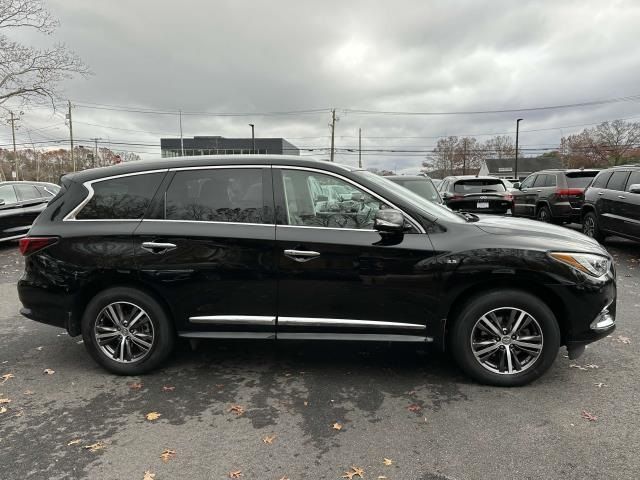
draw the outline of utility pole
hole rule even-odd
[[[252,123],[248,125],[251,127],[252,137],[252,153],[254,154],[256,153],[255,138],[254,127],[256,126]]]
[[[184,156],[184,143],[183,139],[182,120],[182,113],[180,109],[179,114],[179,120],[180,136],[181,152],[181,156]]]
[[[466,175],[467,157],[467,141],[468,143],[467,137],[463,138],[463,168],[462,175]]]
[[[10,117],[12,132],[13,148],[15,163],[15,180],[19,180],[19,162],[16,149],[15,132],[15,128],[14,124],[15,120],[14,118],[14,114],[11,110],[10,113]]]
[[[94,156],[92,164],[92,167],[96,167],[98,158],[98,141],[103,139],[101,138],[96,138],[98,137],[90,139],[94,141]]]
[[[524,119],[520,118],[516,120],[516,132],[515,153],[515,159],[514,174],[514,178],[518,181],[519,181],[518,172],[518,156],[519,134],[519,123]]]
[[[361,141],[361,128],[359,128],[359,168],[362,168],[362,148]]]
[[[334,163],[334,148],[335,142],[334,144],[335,134],[335,123],[336,121],[335,108],[331,110],[332,114],[332,121],[330,126],[331,128],[331,140],[330,161]]]
[[[72,126],[72,122],[71,103],[72,102],[68,101],[68,112],[66,117],[69,122],[70,142],[70,156],[73,169],[74,173],[76,170],[76,163],[74,153],[73,133]]]

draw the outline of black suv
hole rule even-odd
[[[600,170],[578,169],[552,169],[537,172],[528,176],[513,193],[514,215],[535,218],[540,221],[560,224],[564,223],[579,222],[581,217],[581,209],[584,199],[584,191]]]
[[[572,358],[578,356],[586,344],[608,335],[615,328],[616,286],[611,256],[596,241],[576,232],[526,220],[455,213],[371,172],[294,156],[201,156],[138,162],[70,174],[62,178],[62,191],[41,214],[19,246],[25,257],[25,272],[17,284],[24,317],[66,328],[71,336],[82,334],[88,352],[104,367],[118,374],[139,374],[157,367],[171,352],[176,336],[189,338],[398,341],[449,347],[460,366],[475,379],[495,385],[522,385],[541,375],[554,362],[560,345],[566,345]],[[332,189],[351,192],[331,201],[325,193]]]
[[[0,182],[0,242],[18,239],[26,234],[37,216],[45,209],[47,203],[59,190],[59,186],[49,183],[39,182],[12,181],[14,182]]]
[[[607,235],[617,235],[635,240],[640,241],[640,165],[625,165],[601,171],[585,193],[585,200],[582,209],[582,217],[583,233],[602,242]]]

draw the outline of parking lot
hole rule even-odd
[[[569,361],[563,348],[551,371],[527,388],[503,389],[477,385],[466,379],[447,357],[408,345],[331,343],[283,344],[220,341],[201,343],[195,351],[183,343],[166,368],[144,377],[118,377],[104,372],[89,358],[79,338],[71,338],[63,331],[21,318],[15,285],[23,262],[14,244],[0,247],[0,376],[0,477],[4,479],[154,479],[335,479],[344,478],[393,479],[561,478],[566,479],[639,479],[640,399],[640,246],[615,238],[606,244],[616,260],[618,273],[618,327],[612,336],[590,346],[578,361]]]

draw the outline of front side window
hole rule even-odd
[[[90,220],[142,219],[164,175],[164,173],[156,173],[133,175],[94,182],[92,186],[94,193],[90,200],[77,215],[76,219]]]
[[[524,180],[521,185],[521,189],[531,188],[537,176],[535,175],[531,175]]]
[[[243,223],[270,223],[264,206],[262,170],[257,168],[225,168],[223,169],[202,169],[178,171],[172,181],[166,193],[166,219],[171,220],[204,221]]]
[[[282,170],[282,176],[288,225],[334,228],[372,229],[376,212],[381,209],[389,208],[384,202],[364,191],[345,181],[330,175],[299,170]],[[337,191],[346,193],[333,194]]]
[[[594,180],[591,187],[600,188],[605,188],[606,185],[613,172],[611,171],[607,171],[600,173]]]
[[[0,200],[2,200],[1,204],[5,206],[17,203],[17,197],[12,185],[4,185],[0,187]]]
[[[21,201],[27,201],[37,199],[42,197],[38,191],[35,186],[26,184],[16,184],[14,186],[18,196]]]

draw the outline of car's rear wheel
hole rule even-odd
[[[601,243],[604,243],[605,237],[599,227],[598,219],[595,213],[590,211],[585,214],[582,221],[582,232],[586,235],[596,240]]]
[[[495,290],[472,298],[465,305],[455,319],[449,335],[449,344],[456,362],[469,376],[482,383],[505,387],[525,385],[542,375],[552,364],[556,357],[560,346],[560,330],[553,312],[538,298],[520,290]]]
[[[144,292],[129,288],[112,288],[99,293],[89,302],[82,320],[82,331],[84,343],[91,356],[102,366],[113,373],[125,375],[137,375],[145,373],[157,367],[172,351],[175,340],[175,334],[170,320],[161,305],[151,296]]]

